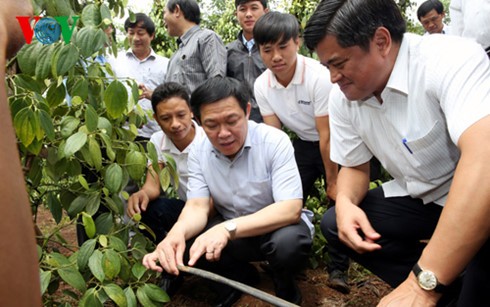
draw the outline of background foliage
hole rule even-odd
[[[35,40],[22,48],[11,66],[18,65],[17,73],[10,74],[6,80],[11,94],[9,100],[30,199],[35,216],[39,206],[47,206],[56,222],[61,224],[51,233],[40,233],[38,239],[41,283],[44,303],[48,305],[64,305],[53,294],[58,290],[61,281],[71,286],[63,292],[78,301],[80,306],[102,306],[110,302],[119,306],[155,306],[169,300],[168,296],[154,284],[155,274],[146,271],[141,264],[141,257],[154,247],[137,229],[146,228],[136,220],[126,223],[124,217],[124,199],[128,197],[124,189],[130,179],[143,183],[148,158],[158,170],[156,149],[150,144],[147,150],[135,141],[136,130],[145,120],[143,111],[136,106],[138,91],[134,80],[116,79],[109,64],[97,60],[97,56],[108,56],[122,46],[122,42],[109,45],[103,30],[117,17],[123,20],[127,13],[127,0],[34,0],[35,15],[48,16],[70,16],[74,31],[70,43],[66,44],[61,40],[50,45],[44,45]],[[224,0],[200,1],[204,9],[202,25],[215,31],[228,43],[234,40],[239,29],[234,14],[234,1]],[[80,223],[89,239],[78,249],[74,247],[70,255],[63,255],[50,243],[55,240],[66,246],[66,241],[60,234],[63,212],[68,215],[70,225]],[[154,50],[169,58],[176,48],[175,38],[169,37],[163,25],[163,1],[156,1],[151,12],[157,26]],[[295,15],[303,28],[319,0],[270,1],[272,6]],[[326,209],[327,203],[322,182],[316,184],[318,193],[308,200],[307,207],[315,213],[316,225]],[[311,264],[314,267],[327,260],[322,250],[326,243],[317,228]],[[173,166],[158,174],[164,189],[168,188],[171,176],[175,176]],[[400,6],[407,17],[410,32],[417,28],[408,13],[413,2],[401,1]],[[300,51],[311,56],[305,49]],[[130,231],[136,233],[131,238]]]

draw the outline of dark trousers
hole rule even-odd
[[[145,235],[157,244],[163,240],[168,232],[176,222],[180,214],[184,207],[185,203],[183,200],[177,199],[170,199],[161,197],[149,203],[146,211],[142,211],[141,215],[142,217],[141,222],[149,227],[155,233],[155,239],[146,231],[142,231]]]
[[[439,219],[442,209],[439,205],[432,203],[424,205],[421,200],[408,197],[398,197],[384,198],[383,188],[379,187],[369,191],[360,206],[367,216],[372,226],[382,237],[376,242],[383,246],[381,250],[363,254],[358,254],[343,244],[338,237],[335,211],[333,207],[325,213],[321,223],[321,230],[329,245],[333,246],[341,252],[346,254],[378,276],[393,287],[396,287],[407,278],[413,266],[418,260],[426,244],[420,241],[430,239]],[[490,256],[488,242],[467,268],[463,281],[463,290],[460,297],[459,306],[482,306],[469,303],[472,299],[475,302],[489,302],[487,297],[490,290],[490,273],[489,266]],[[478,281],[478,288],[473,284]]]
[[[309,227],[301,220],[299,223],[280,228],[270,233],[254,237],[236,239],[229,242],[222,252],[220,260],[216,262],[208,262],[203,255],[198,262],[196,266],[202,268],[232,279],[244,282],[249,274],[250,266],[249,262],[262,261],[268,260],[272,271],[276,275],[283,276],[285,275],[294,276],[307,265],[312,243]],[[219,215],[212,218],[208,223],[204,231],[222,222],[223,218]],[[192,240],[187,243],[187,250],[193,244]]]
[[[299,171],[302,183],[303,195],[303,203],[305,203],[313,188],[315,181],[323,176],[325,179],[325,170],[319,146],[319,142],[314,142],[304,141],[300,139],[293,140],[293,145],[295,154],[295,158]]]

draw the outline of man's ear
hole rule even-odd
[[[374,33],[372,41],[375,47],[382,55],[386,56],[389,52],[391,50],[392,44],[392,39],[388,29],[384,27],[379,27]]]
[[[157,116],[154,112],[153,114],[153,118],[156,120],[157,120]]]
[[[264,12],[267,13],[269,12],[269,8],[268,7],[264,9]]]
[[[250,116],[251,110],[251,103],[249,102],[247,103],[246,112],[246,117],[248,121]]]

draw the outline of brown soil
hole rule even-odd
[[[390,287],[378,278],[364,270],[358,265],[354,263],[349,272],[350,277],[349,282],[351,289],[350,294],[343,294],[327,286],[328,276],[322,268],[310,269],[305,270],[297,279],[303,298],[302,306],[323,306],[327,307],[354,306],[376,306],[380,299],[391,291]],[[182,306],[203,307],[211,306],[215,295],[210,291],[206,280],[196,276],[186,276],[185,281],[177,293],[173,296],[172,301],[166,305],[178,307]],[[74,225],[69,225],[61,230],[61,234],[67,242],[66,247],[60,245],[55,247],[65,254],[69,254],[76,244],[76,234]],[[49,211],[45,209],[40,209],[38,213],[37,224],[41,231],[45,231],[56,226]],[[271,305],[260,300],[248,294],[244,294],[234,305],[236,307],[263,307]],[[257,288],[270,294],[274,294],[274,289],[270,276],[259,269],[261,277],[261,281]]]

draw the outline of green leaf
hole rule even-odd
[[[61,220],[63,211],[62,208],[61,203],[56,194],[54,193],[49,193],[46,198],[46,202],[51,213],[57,224],[59,224]]]
[[[123,290],[118,285],[114,284],[108,284],[103,286],[104,290],[111,300],[119,306],[125,307],[128,306],[127,301],[127,299]]]
[[[103,305],[98,298],[98,294],[95,288],[89,288],[82,297],[79,303],[79,307],[103,307]]]
[[[129,175],[133,180],[138,181],[143,177],[146,171],[146,163],[147,161],[145,155],[138,151],[131,151],[126,154],[125,162],[127,171]]]
[[[55,107],[61,104],[64,100],[66,96],[66,91],[65,87],[63,83],[62,84],[58,86],[56,83],[52,83],[48,89],[46,99],[48,102],[50,107]]]
[[[101,282],[103,282],[105,278],[105,274],[102,265],[102,259],[103,255],[102,254],[99,250],[95,250],[91,257],[89,259],[89,266],[90,270],[96,279],[97,279]]]
[[[139,280],[143,276],[146,271],[146,269],[140,262],[136,262],[133,266],[131,270],[134,276]]]
[[[52,141],[55,139],[55,130],[53,125],[53,121],[51,117],[46,111],[42,110],[38,110],[39,114],[40,124],[46,135],[49,140]]]
[[[87,204],[88,198],[89,200],[89,195],[83,194],[77,197],[71,202],[69,207],[68,207],[67,212],[71,218],[72,217],[73,217],[84,210]]]
[[[85,190],[89,190],[90,188],[85,178],[81,173],[78,177],[78,181]]]
[[[146,293],[146,292],[143,285],[137,289],[136,295],[141,305],[147,307],[156,307],[157,305],[153,303]]]
[[[85,281],[83,277],[78,270],[77,270],[73,268],[63,268],[58,270],[58,273],[63,280],[68,284],[78,290],[82,292],[82,293],[86,291],[86,285]]]
[[[61,126],[61,135],[63,138],[67,138],[73,134],[73,133],[77,128],[80,123],[80,120],[72,116],[67,116],[62,119]]]
[[[136,297],[133,290],[129,285],[125,290],[124,288],[124,293],[126,297],[127,302],[127,306],[130,307],[137,307],[137,304]]]
[[[170,185],[170,175],[168,171],[168,169],[164,168],[161,172],[160,170],[159,178],[160,184],[163,190],[167,190]]]
[[[95,221],[96,227],[99,234],[110,234],[114,226],[113,217],[112,213],[107,212],[98,216]]]
[[[145,284],[144,283],[143,288],[148,297],[153,301],[164,303],[171,301],[167,293],[159,287],[153,284]]]
[[[127,250],[127,245],[119,238],[115,236],[111,235],[110,237],[109,235],[109,246],[115,250],[119,252],[122,252]]]
[[[104,93],[104,101],[106,105],[108,115],[112,118],[117,118],[123,115],[127,107],[128,99],[128,93],[126,89],[122,83],[116,80],[112,81]]]
[[[122,187],[123,171],[120,165],[116,163],[112,164],[108,167],[104,177],[104,181],[105,185],[109,190],[112,193],[116,193],[120,191]]]
[[[22,88],[38,93],[43,92],[45,88],[44,80],[38,80],[33,77],[34,76],[30,76],[23,74],[18,74],[14,76],[14,81],[17,87],[18,88]]]
[[[89,84],[87,80],[82,76],[78,76],[81,78],[75,82],[71,87],[69,85],[69,92],[71,96],[72,96],[74,100],[76,96],[80,97],[83,101],[87,99],[88,97],[89,88]],[[72,102],[73,105],[76,105],[76,103],[73,103],[73,100]]]
[[[150,161],[151,161],[153,169],[155,170],[159,170],[159,164],[157,151],[154,144],[152,142],[148,142],[147,145],[147,149]]]
[[[85,26],[98,26],[101,22],[102,21],[99,9],[98,9],[97,5],[93,4],[90,4],[85,6],[82,12],[81,20]]]
[[[51,280],[51,275],[52,275],[51,271],[45,271],[41,270],[40,275],[41,291],[41,295],[43,295],[48,287]]]
[[[84,270],[86,267],[89,260],[95,249],[96,244],[96,240],[94,239],[90,239],[86,241],[85,241],[81,247],[80,247],[77,259],[77,263],[80,270]]]
[[[52,62],[54,58],[55,51],[59,49],[61,45],[58,43],[48,45],[43,45],[38,55],[38,59],[36,64],[35,73],[36,78],[40,80],[46,79],[50,75]]]
[[[102,20],[107,19],[110,21],[112,21],[112,17],[111,12],[108,6],[104,4],[103,3],[100,7],[100,12],[101,18]]]
[[[81,55],[85,58],[89,57],[103,48],[106,40],[106,35],[102,29],[98,29],[93,26],[86,26],[79,31],[76,36],[76,44],[80,51]]]
[[[62,46],[60,50],[55,53],[52,64],[51,69],[53,76],[57,77],[58,76],[62,76],[66,74],[70,69],[74,67],[78,60],[80,55],[77,47],[72,44],[67,44]]]
[[[108,245],[108,240],[107,236],[103,235],[100,235],[99,238],[99,243],[102,247],[106,248]]]
[[[72,156],[84,146],[87,141],[87,134],[83,132],[77,132],[68,138],[64,149],[64,153],[65,157],[70,157]]]
[[[113,250],[111,249],[106,249],[103,255],[102,262],[104,272],[107,279],[110,280],[114,279],[119,273],[121,269],[121,263],[119,255]]]
[[[89,238],[93,238],[95,236],[96,230],[95,224],[93,218],[88,214],[84,212],[82,214],[82,221],[85,231],[85,232]]]
[[[165,169],[168,171],[169,175],[173,180],[175,189],[178,189],[179,183],[179,176],[177,171],[177,167],[176,163],[174,159],[170,154],[164,153],[165,159],[166,161],[165,165]]]
[[[24,146],[28,146],[32,143],[36,136],[35,126],[35,116],[33,111],[29,108],[25,108],[20,110],[15,117],[13,122],[18,139],[19,139]]]
[[[91,159],[92,163],[98,172],[102,167],[102,155],[101,150],[99,144],[93,135],[92,134],[89,138],[89,142],[88,142]]]
[[[99,210],[100,206],[100,201],[101,203],[100,196],[101,196],[100,191],[95,192],[97,193],[91,193],[87,200],[86,208],[85,211],[91,216],[95,215]]]
[[[40,51],[43,45],[37,41],[33,40],[30,44],[22,46],[24,47],[18,52],[17,57],[18,63],[21,71],[26,74],[31,76],[35,75],[36,67],[36,63],[40,53]]]
[[[98,115],[95,109],[91,105],[87,104],[85,107],[85,123],[89,132],[93,132],[97,129],[98,123],[98,119],[99,121]]]
[[[103,134],[110,136],[112,135],[112,125],[110,121],[107,118],[103,117],[99,117],[98,119],[98,123],[97,128],[100,129]]]

